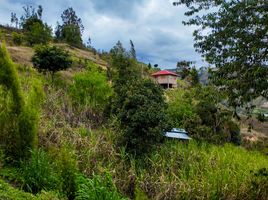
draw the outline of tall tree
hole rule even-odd
[[[19,21],[16,15],[17,14],[12,12],[11,15],[11,23],[13,24],[14,23],[16,28],[18,28],[18,25]]]
[[[185,5],[189,10],[184,14],[191,17],[189,21],[183,22],[186,25],[195,25],[199,28],[194,31],[195,49],[205,57],[206,61],[215,66],[216,68],[212,73],[212,79],[214,83],[222,88],[228,95],[229,104],[234,107],[241,106],[261,95],[268,98],[268,69],[267,65],[268,55],[268,45],[267,47],[268,35],[267,33],[268,29],[268,2],[264,0],[255,1],[251,0],[240,1],[236,0],[179,0],[173,5]]]
[[[40,44],[45,44],[49,42],[51,40],[52,36],[52,29],[47,24],[42,21],[42,17],[43,9],[41,5],[39,5],[36,11],[36,8],[31,6],[27,6],[23,7],[24,13],[20,18],[20,22],[18,24],[18,17],[17,19],[16,14],[17,13],[11,13],[11,22],[16,24],[16,28],[18,28],[18,25],[19,24],[25,33],[26,38],[28,45],[33,46],[31,45]]]
[[[73,45],[80,46],[82,45],[82,35],[84,28],[81,18],[79,18],[76,14],[76,13],[72,7],[70,7],[63,11],[62,16],[61,14],[62,21],[62,25],[58,24],[57,25],[55,34],[56,34],[57,39],[65,40],[67,42]]]
[[[180,73],[181,78],[184,79],[188,76],[190,75],[191,67],[191,65],[195,62],[184,60],[179,61],[177,62],[177,66],[176,70],[179,75]]]
[[[136,52],[133,41],[131,39],[130,41],[130,47],[131,45],[130,54],[131,58],[135,59],[136,61]]]

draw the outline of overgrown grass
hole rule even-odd
[[[200,198],[211,199],[252,199],[256,195],[252,189],[253,174],[251,171],[255,172],[260,169],[268,166],[268,159],[264,156],[257,152],[250,152],[240,147],[236,147],[229,144],[222,146],[216,146],[203,143],[199,144],[193,141],[188,144],[181,143],[177,141],[169,141],[160,148],[158,152],[153,154],[149,159],[150,167],[140,173],[139,183],[144,190],[153,198],[162,193],[160,200],[166,197],[177,199],[196,199]],[[258,189],[267,194],[268,189],[264,185]],[[155,193],[151,192],[152,188]],[[147,180],[150,182],[146,184]]]

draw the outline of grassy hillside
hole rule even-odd
[[[116,123],[115,117],[105,119],[107,105],[114,103],[108,100],[114,91],[106,76],[106,62],[90,51],[80,49],[64,44],[54,44],[71,52],[73,63],[70,69],[57,73],[53,81],[49,75],[40,73],[32,67],[31,58],[34,52],[33,48],[21,46],[14,46],[9,42],[8,50],[15,63],[14,71],[18,72],[18,80],[22,95],[26,103],[32,103],[33,107],[38,103],[42,103],[40,111],[35,111],[39,115],[39,119],[35,126],[37,133],[38,142],[32,150],[28,159],[13,163],[4,154],[1,146],[0,157],[0,199],[110,199],[114,200],[125,199],[239,199],[255,199],[266,200],[268,196],[268,180],[267,172],[268,160],[267,156],[260,152],[247,150],[242,147],[231,144],[215,145],[201,140],[193,140],[188,143],[176,140],[164,140],[156,144],[148,154],[138,157],[126,152],[126,147],[120,144],[121,131]],[[182,90],[169,91],[176,97],[179,93],[181,102],[176,102],[183,108],[179,110],[183,116],[192,116],[185,107],[189,105],[188,99],[184,100],[185,94],[191,96],[190,84],[181,81]],[[30,102],[37,79],[40,83],[41,89],[44,93],[44,102]],[[2,98],[11,94],[1,95],[5,92],[1,85],[0,90],[0,112],[13,103],[12,98]],[[18,125],[14,119],[8,119],[12,122],[11,126]],[[144,64],[144,72],[150,73]],[[139,75],[141,68],[137,68]],[[192,106],[198,102],[194,100]],[[202,125],[203,130],[208,128]],[[130,63],[135,63],[132,59]]]

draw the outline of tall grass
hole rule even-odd
[[[250,152],[240,147],[236,147],[229,144],[222,146],[218,146],[210,145],[205,143],[199,144],[197,142],[193,141],[188,144],[181,143],[177,141],[169,141],[164,145],[148,159],[150,167],[140,173],[139,183],[146,192],[153,198],[162,193],[158,198],[161,199],[169,198],[184,199],[250,199],[254,198],[254,194],[252,188],[253,175],[251,171],[255,171],[268,166],[268,159],[264,156],[257,152]],[[263,193],[267,193],[268,189],[264,186],[259,188]],[[158,193],[154,194],[150,192],[151,188]],[[151,184],[148,189],[147,180]]]

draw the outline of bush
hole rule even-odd
[[[35,49],[35,53],[33,57],[32,56],[32,61],[35,68],[39,71],[44,73],[49,72],[52,74],[52,80],[56,71],[65,70],[70,67],[71,67],[72,61],[70,56],[69,53],[58,47],[54,46],[39,46]]]
[[[195,114],[194,105],[192,101],[191,97],[189,97],[189,93],[182,89],[177,89],[175,90],[171,90],[166,93],[168,97],[168,107],[166,113],[167,114],[168,124],[172,127],[181,127],[184,125],[184,121],[187,119],[194,117]]]
[[[251,188],[253,192],[252,193],[252,199],[264,199],[268,197],[268,169],[266,168],[262,168],[260,169],[255,171],[251,171],[253,178],[252,176],[251,187],[253,188]]]
[[[75,104],[84,105],[82,106],[90,107],[94,112],[98,112],[103,111],[103,109],[106,105],[108,101],[108,99],[111,95],[112,94],[112,90],[108,82],[107,81],[105,73],[98,70],[96,66],[92,65],[89,69],[86,70],[86,72],[79,73],[74,76],[74,81],[69,90],[71,96],[74,103]]]
[[[59,183],[59,179],[57,175],[54,171],[53,165],[52,164],[47,154],[42,150],[34,150],[36,151],[32,151],[32,155],[30,160],[21,163],[21,171],[22,187],[25,191],[30,192],[35,194],[40,192],[42,190],[56,190],[60,187],[58,187]]]
[[[37,130],[40,106],[43,94],[42,89],[40,84],[36,81],[30,93],[29,97],[26,100],[21,88],[21,87],[16,69],[9,56],[5,47],[3,46],[0,51],[0,95],[0,113],[1,143],[4,148],[4,153],[6,157],[12,161],[18,161],[21,159],[26,159],[29,155],[29,150],[33,149],[36,143],[37,137]]]
[[[67,196],[69,200],[71,200],[75,198],[75,193],[77,188],[76,183],[76,179],[78,171],[78,168],[77,163],[75,157],[75,155],[73,151],[66,147],[62,147],[60,150],[56,163],[57,163],[58,173],[60,178],[61,186],[61,192]]]
[[[107,172],[104,177],[98,176],[96,175],[91,179],[86,178],[82,176],[79,176],[77,180],[78,189],[76,193],[76,200],[94,200],[98,199],[105,200],[126,200],[126,198],[124,198],[118,193],[116,188],[113,183],[111,177]]]
[[[123,143],[127,151],[131,153],[139,155],[146,154],[156,143],[160,141],[163,136],[163,130],[165,126],[165,116],[164,111],[166,107],[163,96],[163,92],[160,87],[150,80],[141,80],[134,84],[128,86],[125,100],[123,101],[121,109],[119,110],[118,117],[120,128],[123,133]]]
[[[27,31],[25,35],[26,35],[26,40],[30,46],[32,46],[38,44],[47,44],[50,40],[51,42],[52,36],[52,29],[46,24],[41,23],[37,22],[35,22],[29,26],[29,30]]]
[[[19,33],[15,32],[12,32],[12,40],[14,44],[19,46],[23,43],[24,39],[23,35]]]

